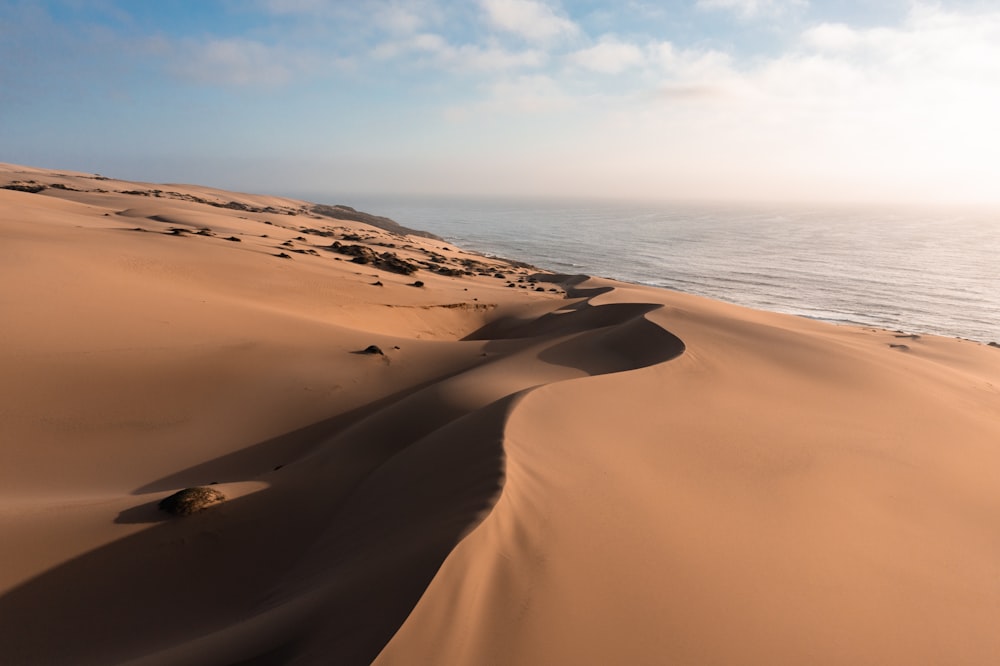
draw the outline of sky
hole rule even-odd
[[[1000,3],[995,0],[618,0],[157,0],[0,0],[0,162],[78,170],[137,180],[198,183],[245,191],[338,199],[340,193],[585,197],[738,201],[1000,203]]]

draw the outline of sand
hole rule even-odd
[[[9,664],[857,664],[996,664],[1000,653],[1000,350],[975,342],[816,322],[598,278],[560,275],[473,254],[444,242],[317,215],[306,202],[184,185],[155,185],[0,164],[0,202],[0,663]],[[211,487],[226,499],[192,515],[172,516],[157,508],[162,499],[189,487]],[[381,264],[351,262],[359,252]]]

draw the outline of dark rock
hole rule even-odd
[[[29,193],[38,193],[46,189],[45,185],[32,181],[23,182],[20,181],[1,186],[0,189],[4,189]]]
[[[198,512],[225,501],[225,496],[219,490],[203,487],[192,487],[180,491],[161,500],[158,505],[159,509],[175,516],[186,516]]]
[[[392,252],[377,253],[369,247],[361,245],[344,245],[337,240],[325,249],[353,257],[351,261],[358,264],[369,265],[391,272],[406,275],[412,274],[418,270],[418,266],[402,259]]]
[[[280,253],[274,256],[281,258],[290,259],[292,259],[291,255],[290,255],[286,253],[282,252]]]
[[[384,356],[384,352],[376,345],[371,345],[363,350],[363,353],[367,354],[380,355]]]
[[[411,286],[423,288],[421,287],[424,287],[424,282],[418,280],[418,281],[413,282]]]
[[[1000,348],[1000,343],[994,342],[996,341],[992,341],[988,343],[988,346],[996,348]]]
[[[228,237],[224,240],[235,242],[241,242],[240,238],[233,236]]]

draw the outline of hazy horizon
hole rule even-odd
[[[613,3],[602,0],[481,0],[477,2],[369,0],[348,4],[327,0],[262,0],[166,5],[105,0],[0,1],[0,161],[97,172],[136,180],[201,183],[229,189],[277,193],[342,192],[367,196],[447,196],[817,204],[1000,205],[995,155],[1000,154],[1000,135],[994,128],[1000,105],[1000,8],[980,0],[845,2],[810,0],[703,0]]]
[[[1000,201],[974,202],[932,202],[915,200],[903,201],[819,198],[809,199],[692,198],[644,196],[619,196],[583,193],[574,195],[497,193],[442,192],[342,191],[334,187],[331,192],[313,191],[301,191],[286,188],[280,191],[254,192],[298,199],[318,204],[355,206],[358,202],[435,203],[470,203],[482,202],[550,206],[588,206],[682,207],[703,208],[716,207],[737,209],[748,208],[795,210],[815,209],[900,212],[926,211],[930,213],[960,213],[992,215],[1000,214]],[[366,212],[380,214],[378,210],[362,209]]]

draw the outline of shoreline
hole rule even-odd
[[[424,663],[911,663],[991,663],[1000,659],[995,623],[1000,461],[1000,352],[982,343],[829,323],[743,307],[663,288],[580,275],[561,275],[476,253],[451,244],[318,214],[304,201],[185,185],[159,185],[0,165],[0,187],[19,181],[26,189],[0,189],[0,301],[8,314],[0,337],[0,498],[0,575],[0,661],[23,664]],[[187,488],[203,488],[204,509],[185,516],[165,512]]]
[[[1000,308],[989,285],[988,265],[996,236],[985,232],[991,222],[974,213],[911,211],[909,215],[865,207],[834,212],[785,205],[752,209],[754,213],[720,206],[683,207],[622,202],[602,206],[585,200],[569,201],[550,207],[528,201],[421,199],[375,197],[361,200],[370,207],[383,202],[388,215],[431,229],[467,247],[490,254],[520,257],[558,272],[585,272],[633,283],[682,291],[753,308],[806,316],[826,321],[915,331],[988,343],[1000,337],[994,312]],[[764,261],[755,257],[785,243],[784,251]],[[957,239],[966,232],[978,239],[973,248]],[[878,252],[864,249],[865,238]],[[969,269],[958,270],[962,256]],[[954,272],[943,268],[956,261]],[[952,217],[966,220],[958,227]]]

